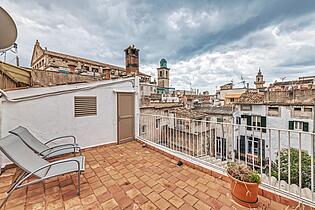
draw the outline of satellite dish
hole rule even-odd
[[[14,21],[8,13],[1,7],[0,8],[0,52],[6,51],[7,50],[11,48],[14,44],[17,38],[17,28]]]

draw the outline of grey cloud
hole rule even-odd
[[[314,58],[313,53],[314,49],[315,3],[311,0],[303,0],[299,1],[289,0],[253,1],[249,0],[233,1],[226,0],[220,1],[161,1],[128,0],[122,1],[100,0],[89,1],[83,0],[57,0],[53,1],[31,0],[27,1],[17,0],[3,0],[2,5],[13,16],[18,26],[19,34],[18,39],[21,61],[23,65],[29,65],[33,45],[36,39],[40,40],[42,44],[50,49],[123,66],[124,62],[123,49],[133,43],[140,49],[141,63],[141,69],[155,76],[159,60],[164,56],[168,61],[171,68],[172,82],[174,87],[189,88],[190,81],[196,88],[213,90],[222,83],[233,80],[238,84],[241,75],[251,82],[254,78],[258,67],[262,67],[267,81],[272,81],[282,75],[286,68],[289,75],[310,74]]]

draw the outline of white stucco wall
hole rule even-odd
[[[129,78],[125,79],[97,82],[95,83],[85,84],[70,85],[42,88],[31,88],[24,90],[11,91],[7,92],[9,99],[14,99],[29,96],[33,96],[37,94],[50,93],[58,91],[71,90],[75,90],[71,92],[18,102],[8,102],[2,96],[1,113],[1,137],[8,135],[8,131],[20,125],[27,127],[35,136],[46,141],[57,136],[66,135],[72,135],[76,136],[78,142],[81,147],[88,147],[110,143],[117,142],[117,91],[135,92],[135,135],[138,136],[139,96],[139,82],[138,78]],[[82,117],[74,117],[74,96],[97,96],[97,115]],[[2,166],[9,161],[3,160]],[[90,88],[85,90],[80,90],[80,88],[86,88]]]
[[[151,94],[155,94],[156,92],[156,87],[158,87],[154,84],[146,83],[140,83],[140,87],[141,87],[140,91],[140,95],[143,96],[150,96]]]

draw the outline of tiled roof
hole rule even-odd
[[[140,108],[142,109],[151,108],[160,109],[167,108],[182,107],[183,105],[179,103],[150,103],[149,105],[145,105]]]
[[[265,98],[264,93],[254,92],[246,92],[242,94],[237,103],[244,104],[260,104],[265,102]]]
[[[175,108],[170,111],[170,112],[175,113],[177,117],[183,118],[200,119],[201,119],[208,115],[207,114],[202,112],[200,112],[194,109],[189,109],[182,107],[178,107],[180,108]]]
[[[210,114],[217,114],[228,115],[232,115],[233,113],[233,109],[230,107],[201,107],[199,108],[195,108],[196,111],[205,113]]]

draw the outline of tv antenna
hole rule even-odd
[[[241,76],[241,82],[239,83],[242,83],[244,88],[246,88],[246,82],[242,75]]]
[[[19,60],[18,56],[17,45],[15,42],[17,38],[17,28],[15,23],[11,16],[1,7],[0,8],[0,24],[1,28],[0,33],[0,56],[3,56],[3,61],[6,62],[7,56],[7,52],[11,52],[15,54],[16,61],[16,65],[19,66]]]

